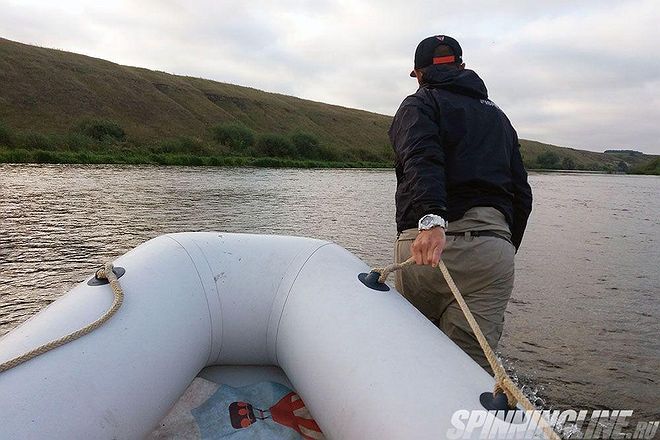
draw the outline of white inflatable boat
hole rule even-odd
[[[479,397],[493,388],[494,380],[393,289],[382,291],[369,289],[357,277],[370,267],[336,244],[305,238],[216,233],[182,233],[160,236],[119,257],[113,264],[126,270],[119,280],[125,293],[124,304],[114,317],[94,332],[0,374],[0,439],[136,439],[154,435],[153,429],[167,427],[162,421],[196,377],[217,384],[235,389],[262,382],[275,388],[280,407],[301,418],[285,427],[301,437],[338,439],[444,439],[453,427],[452,418],[458,410],[484,410]],[[94,321],[113,301],[109,285],[96,285],[92,276],[0,340],[0,363]],[[266,408],[236,398],[224,409],[216,410],[219,418],[227,410],[233,427],[249,437],[256,420],[278,419],[278,407]],[[294,404],[299,395],[317,425],[304,422],[309,418]],[[201,438],[223,438],[208,432],[208,426],[196,427]],[[507,423],[491,415],[490,425]],[[190,407],[196,418],[201,411]]]

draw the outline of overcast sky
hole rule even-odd
[[[415,46],[424,36],[446,34],[457,38],[463,47],[465,63],[483,78],[494,101],[508,114],[522,138],[597,151],[613,148],[631,148],[660,155],[660,1],[562,1],[452,1],[276,1],[191,0],[75,1],[0,0],[0,37],[85,54],[124,64],[212,79],[390,115],[394,114],[402,98],[415,91],[416,81],[409,77]]]

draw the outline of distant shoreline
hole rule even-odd
[[[185,154],[158,153],[146,154],[102,154],[98,153],[61,151],[0,149],[0,163],[15,164],[64,164],[97,165],[139,165],[237,167],[282,168],[354,168],[393,169],[393,164],[385,162],[363,161],[330,161],[273,157],[231,156],[201,156]]]
[[[575,174],[609,174],[626,175],[631,173],[615,172],[609,172],[601,170],[582,170],[560,169],[549,169],[531,168],[527,168],[527,172],[550,173]]]
[[[395,165],[385,162],[353,161],[330,161],[268,157],[236,156],[200,156],[180,154],[130,154],[124,155],[102,154],[82,152],[63,152],[40,150],[6,150],[0,149],[0,164],[30,164],[37,165],[41,164],[80,165],[133,165],[178,166],[223,167],[268,168],[312,169],[369,169],[392,170]],[[530,173],[578,174],[617,175],[657,175],[652,173],[633,173],[611,172],[596,170],[575,170],[527,168]]]

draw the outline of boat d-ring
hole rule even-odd
[[[360,273],[357,278],[367,287],[374,290],[381,291],[389,291],[390,289],[388,285],[379,281],[381,273],[373,270],[368,273]]]
[[[96,286],[105,285],[109,283],[109,281],[105,278],[100,278],[96,275],[88,281],[87,284],[91,286]],[[126,270],[122,267],[116,267],[116,265],[113,269],[113,273],[118,277],[116,278],[121,278],[126,272]]]
[[[492,392],[485,392],[481,394],[479,399],[481,404],[486,410],[493,411],[496,417],[507,422],[514,424],[522,423],[526,420],[524,412],[518,408],[509,408],[507,397],[504,393],[493,394]],[[514,413],[512,416],[509,416],[510,411]]]

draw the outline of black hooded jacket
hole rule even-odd
[[[503,213],[510,227],[513,243],[517,249],[520,245],[532,206],[532,195],[520,154],[517,134],[506,116],[488,97],[484,83],[474,71],[453,69],[443,66],[432,66],[426,69],[423,86],[403,101],[395,116],[389,132],[391,142],[395,151],[395,166],[397,179],[396,202],[396,219],[398,232],[417,227],[418,221],[424,214],[438,214],[450,222],[460,219],[470,208],[478,206],[493,207]]]

